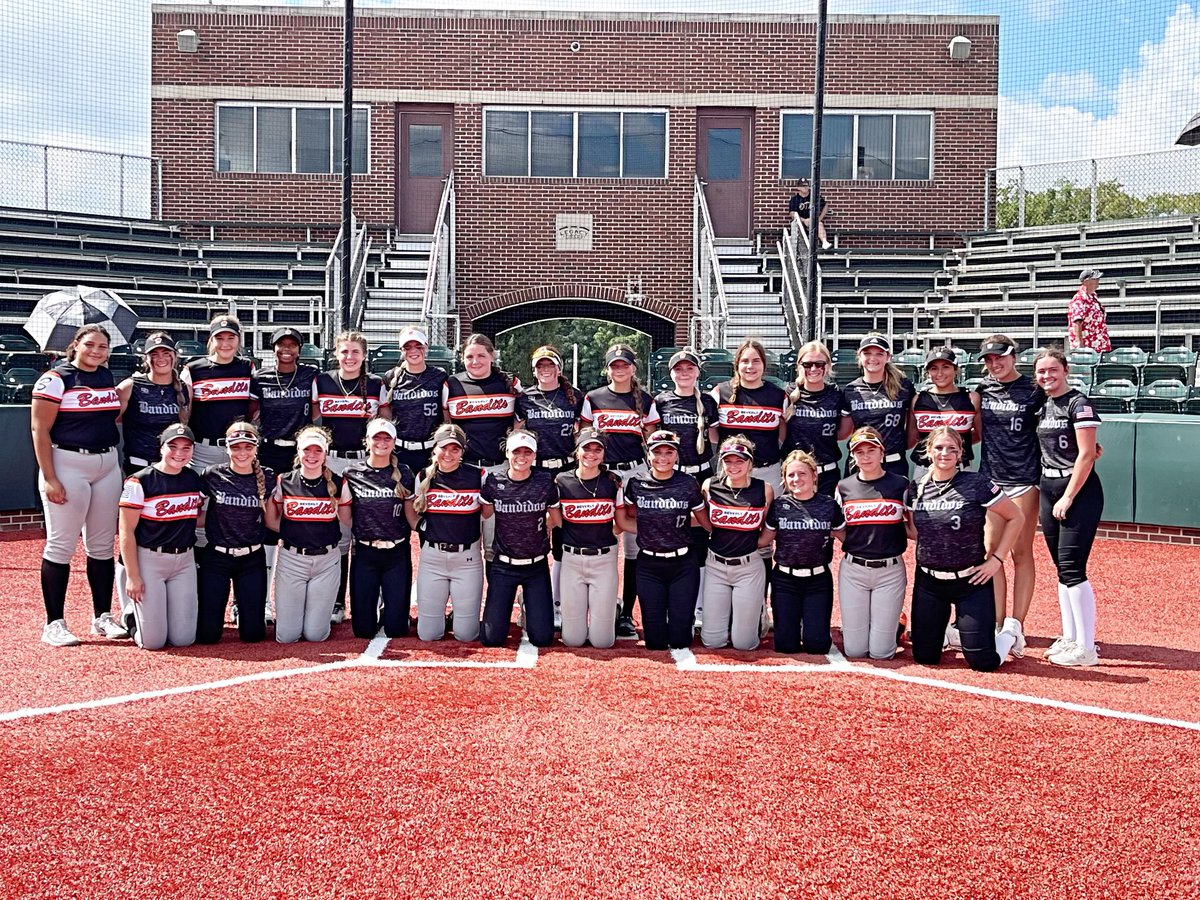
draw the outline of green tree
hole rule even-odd
[[[535,322],[498,334],[496,343],[503,368],[516,374],[527,384],[532,377],[529,359],[537,347],[547,344],[555,346],[564,358],[564,375],[571,377],[572,347],[578,344],[579,354],[578,388],[589,390],[604,383],[604,354],[613,342],[629,343],[639,358],[639,379],[644,386],[650,386],[648,371],[651,344],[649,335],[624,326],[593,319],[560,319]]]
[[[1106,180],[1097,184],[1096,219],[1100,221],[1200,214],[1200,193],[1180,194],[1166,192],[1147,195],[1144,199],[1131,195],[1117,180]],[[1027,192],[1025,199],[1025,226],[1087,222],[1091,220],[1091,192],[1089,187],[1076,185],[1064,178],[1051,187],[1041,191]],[[1020,227],[1020,199],[1018,186],[1010,183],[997,190],[996,209],[996,226],[1002,228]]]

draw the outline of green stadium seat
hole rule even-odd
[[[703,367],[714,362],[726,363],[733,364],[733,352],[722,348],[707,348],[700,351],[700,356]]]
[[[1092,386],[1093,382],[1090,373],[1084,374],[1071,371],[1067,377],[1067,382],[1070,387],[1086,394]]]
[[[1190,380],[1188,368],[1181,364],[1173,363],[1149,363],[1140,369],[1141,383],[1145,385],[1151,385],[1156,382],[1166,380],[1180,382],[1186,385]]]
[[[1093,371],[1093,379],[1095,383],[1100,384],[1110,381],[1122,380],[1131,382],[1136,386],[1140,381],[1139,367],[1128,363],[1104,362],[1097,365]]]
[[[834,365],[852,365],[857,367],[857,352],[856,348],[850,347],[840,347],[831,353]]]
[[[1140,348],[1136,347],[1116,348],[1101,355],[1101,363],[1115,363],[1142,366],[1148,362],[1148,354]]]
[[[1171,363],[1191,367],[1195,366],[1197,358],[1196,352],[1184,346],[1161,349],[1150,357],[1150,363]]]
[[[683,348],[677,347],[664,347],[653,350],[649,357],[652,364],[660,364],[665,365],[669,360],[671,356]]]
[[[1078,366],[1084,366],[1093,367],[1100,362],[1100,353],[1092,348],[1078,348],[1070,351],[1067,355],[1069,366],[1073,370]]]
[[[1095,384],[1092,391],[1091,396],[1096,397],[1118,397],[1126,399],[1134,399],[1138,394],[1138,387],[1135,380],[1126,378],[1116,378],[1102,381]]]
[[[902,366],[906,365],[923,366],[926,354],[920,347],[910,347],[899,353],[894,355],[892,361],[897,364]]]
[[[1089,400],[1096,411],[1101,414],[1124,414],[1129,413],[1132,400],[1122,397],[1090,396]]]
[[[1037,355],[1041,348],[1036,347],[1032,347],[1020,352],[1017,357],[1018,364],[1030,365],[1032,372],[1032,366]]]
[[[378,350],[369,362],[369,371],[373,374],[382,375],[391,369],[399,365],[403,357],[402,350],[387,348]]]
[[[964,383],[968,381],[977,380],[981,380],[985,373],[983,364],[978,362],[967,362],[960,365],[959,374],[960,381]]]
[[[704,377],[711,378],[715,378],[719,380],[726,380],[732,377],[734,372],[734,368],[732,362],[713,361],[704,363],[702,369]]]

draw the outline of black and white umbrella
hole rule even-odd
[[[41,298],[24,326],[27,333],[38,343],[42,350],[65,350],[77,330],[85,324],[100,324],[109,332],[111,348],[127,345],[138,323],[138,315],[119,295],[108,289],[79,286],[73,288],[55,291]]]

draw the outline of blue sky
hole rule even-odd
[[[831,14],[892,13],[999,15],[1001,20],[1001,88],[999,162],[1006,165],[1167,150],[1190,117],[1200,111],[1200,0],[828,0]],[[149,153],[149,0],[3,0],[4,12],[0,19],[0,140],[58,144],[128,153]],[[815,0],[507,0],[441,0],[436,4],[395,0],[356,0],[359,7],[430,8],[586,9],[790,13],[815,13]],[[0,166],[16,167],[26,162],[19,151],[0,143]],[[341,5],[341,0],[290,0],[290,5]],[[224,5],[244,5],[244,0],[225,0]]]

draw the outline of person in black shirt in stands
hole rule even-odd
[[[789,204],[789,214],[799,219],[806,232],[811,232],[811,187],[807,178],[799,178],[796,183],[796,191],[790,199]],[[828,211],[827,204],[822,196],[817,221],[818,234],[821,249],[826,250],[832,249],[824,224],[824,219]]]
[[[239,636],[243,642],[257,642],[265,637],[264,615],[268,588],[268,574],[265,551],[264,507],[270,487],[274,484],[274,473],[263,469],[257,458],[259,433],[253,424],[235,421],[225,432],[225,447],[230,459],[227,463],[209,467],[201,473],[201,484],[207,503],[199,518],[209,534],[209,548],[200,561],[197,579],[199,610],[196,641],[202,644],[216,643],[221,636],[231,583],[239,612],[238,620]]]
[[[496,519],[494,554],[488,576],[487,597],[483,613],[481,640],[484,646],[502,646],[507,638],[513,605],[518,587],[522,589],[529,642],[538,647],[548,647],[553,639],[553,602],[547,557],[549,553],[549,529],[559,524],[559,495],[552,473],[533,469],[539,441],[531,432],[516,430],[506,438],[506,452],[509,462],[507,473],[487,473],[481,488],[480,496],[486,515],[489,509]]]
[[[960,467],[964,444],[960,431],[951,425],[939,425],[927,433],[927,449],[933,465],[915,487],[912,502],[912,518],[916,535],[916,572],[912,601],[911,638],[914,661],[935,666],[941,659],[946,629],[952,610],[956,614],[963,655],[971,669],[992,672],[1003,663],[1016,638],[1010,631],[995,632],[995,614],[991,581],[1020,534],[1024,518],[1012,500],[991,479]],[[990,556],[985,553],[984,524],[990,514],[1001,524],[996,552]]]
[[[692,643],[694,614],[698,587],[698,568],[689,558],[691,534],[690,527],[693,521],[706,529],[710,527],[703,496],[695,477],[676,471],[679,441],[674,433],[660,430],[652,433],[647,440],[650,468],[649,473],[631,478],[626,486],[625,501],[629,530],[636,535],[640,556],[637,572],[637,594],[641,602],[646,649],[687,648]]]
[[[355,636],[368,640],[374,637],[379,627],[378,607],[382,596],[384,633],[391,639],[408,635],[410,597],[413,575],[409,537],[418,520],[413,505],[414,475],[408,466],[398,461],[393,452],[396,446],[396,428],[388,419],[376,418],[367,424],[365,441],[369,454],[367,459],[352,463],[344,472],[342,501],[350,504],[354,540],[350,573],[350,600],[351,622]]]

